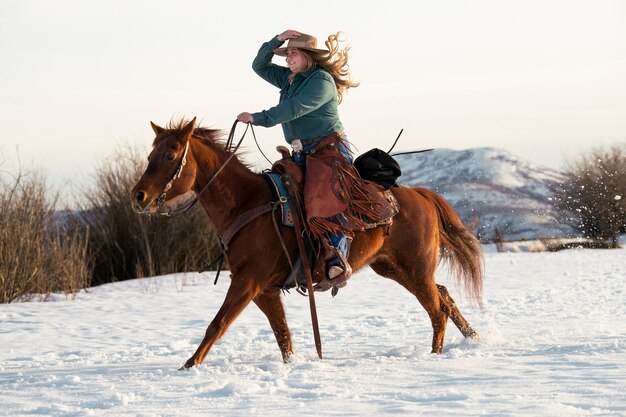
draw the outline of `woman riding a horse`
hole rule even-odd
[[[334,150],[325,161],[327,166],[339,165],[349,174],[352,170],[351,165],[353,158],[337,109],[345,90],[359,85],[350,80],[348,69],[348,48],[342,50],[338,48],[338,34],[329,36],[326,42],[327,50],[317,48],[317,41],[315,37],[292,30],[287,30],[262,45],[253,63],[253,69],[262,78],[280,89],[279,104],[269,109],[254,113],[245,112],[238,115],[237,120],[255,125],[270,127],[281,123],[286,141],[292,146],[292,158],[299,165],[305,167],[306,155],[323,147],[333,146]],[[329,217],[320,218],[315,215],[315,208],[320,202],[311,202],[312,194],[306,195],[306,186],[304,199],[311,232],[321,241],[326,262],[326,275],[334,287],[344,286],[352,271],[347,259],[353,233],[347,226],[349,222],[345,212],[334,213]],[[321,184],[324,192],[316,194],[321,201],[332,197],[331,184]],[[271,62],[273,55],[285,56],[288,67],[276,65]],[[305,183],[319,181],[321,176],[313,169],[306,176]],[[287,47],[279,47],[287,40]]]

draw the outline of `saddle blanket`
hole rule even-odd
[[[270,173],[265,173],[264,176],[270,187],[271,188],[274,199],[277,200],[282,197],[287,198],[287,203],[280,205],[280,215],[281,223],[286,226],[290,227],[294,227],[293,218],[293,214],[291,208],[291,202],[288,197],[288,193],[278,174]]]

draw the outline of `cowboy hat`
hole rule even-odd
[[[320,53],[324,53],[328,55],[329,51],[324,49],[317,49],[317,39],[313,36],[306,34],[302,34],[295,38],[289,40],[286,47],[277,48],[273,50],[273,53],[280,56],[287,56],[287,48],[296,48],[310,51]]]

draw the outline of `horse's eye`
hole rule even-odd
[[[165,158],[168,162],[172,162],[175,158],[175,154],[171,153],[168,153]]]

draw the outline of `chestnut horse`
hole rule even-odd
[[[398,186],[391,189],[401,207],[391,226],[357,232],[351,246],[349,261],[355,271],[369,265],[378,274],[398,282],[416,297],[429,315],[433,327],[432,353],[442,353],[448,317],[452,320],[467,339],[479,336],[461,314],[445,287],[436,284],[434,274],[440,259],[447,260],[458,281],[463,282],[472,299],[481,306],[482,280],[482,254],[479,242],[467,229],[449,204],[439,195],[426,189]],[[156,134],[146,171],[133,189],[131,197],[136,208],[145,213],[156,213],[164,207],[168,210],[186,204],[190,197],[198,198],[220,237],[240,214],[273,201],[272,193],[262,174],[253,172],[240,160],[238,155],[225,147],[220,131],[195,127],[195,119],[164,128],[151,124]],[[252,300],[267,317],[274,333],[284,361],[288,361],[293,349],[282,300],[280,287],[290,272],[290,263],[277,235],[271,211],[247,223],[230,241],[227,252],[231,275],[231,282],[223,304],[210,324],[200,345],[182,368],[188,368],[202,363],[211,348]],[[297,246],[293,228],[280,226],[283,242],[293,260],[297,254]],[[348,283],[353,286],[359,285],[354,278]]]

